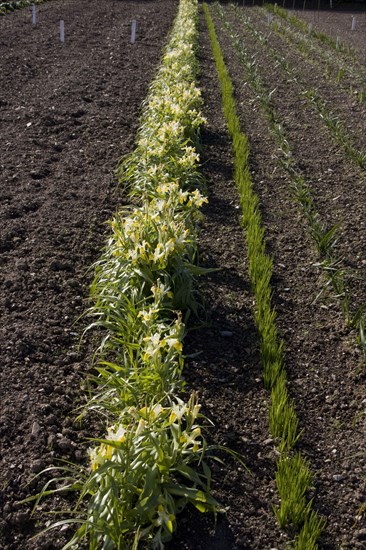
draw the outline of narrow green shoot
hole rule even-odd
[[[233,85],[224,60],[207,4],[203,4],[204,11],[211,41],[212,49],[221,86],[224,112],[233,143],[234,157],[234,173],[240,195],[249,261],[249,274],[255,296],[255,319],[261,343],[261,354],[264,382],[271,392],[270,428],[273,436],[278,439],[281,454],[276,475],[277,486],[280,494],[281,504],[275,511],[279,526],[293,528],[301,534],[302,527],[306,521],[310,522],[310,528],[314,528],[313,538],[318,539],[319,533],[316,522],[312,518],[317,518],[316,513],[312,511],[312,501],[307,502],[306,494],[309,488],[311,477],[308,462],[299,454],[288,456],[301,435],[298,431],[298,421],[294,407],[289,398],[286,385],[286,377],[283,365],[283,345],[277,334],[275,309],[271,306],[272,294],[270,283],[272,271],[272,260],[265,252],[265,233],[261,223],[258,199],[253,190],[248,162],[249,154],[249,146],[247,138],[241,131],[239,117],[236,110]],[[254,62],[245,57],[243,52],[243,58],[254,81],[258,84],[258,92],[262,92],[262,87],[257,78]],[[270,104],[270,94],[263,101],[268,107]],[[216,10],[223,13],[223,9],[216,5]],[[235,35],[231,33],[235,43]]]

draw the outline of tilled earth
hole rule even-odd
[[[46,522],[42,515],[39,526],[30,515],[31,507],[17,503],[42,488],[42,480],[27,485],[33,475],[61,458],[79,462],[85,458],[85,438],[96,434],[91,424],[75,424],[76,409],[85,400],[83,389],[95,346],[89,337],[79,348],[79,340],[86,321],[76,321],[86,309],[93,262],[98,259],[108,228],[105,223],[124,198],[116,183],[113,171],[120,157],[132,149],[140,111],[178,5],[170,0],[139,1],[53,0],[38,8],[39,23],[32,29],[30,10],[22,10],[0,19],[1,229],[0,239],[2,320],[1,327],[1,501],[2,509],[0,547],[9,550],[60,549],[70,533],[52,531],[35,540],[30,539]],[[201,84],[208,123],[202,135],[202,157],[209,197],[200,239],[201,263],[222,269],[206,278],[200,284],[207,311],[206,327],[187,333],[186,354],[198,354],[186,361],[187,388],[199,390],[206,415],[216,423],[209,440],[240,453],[251,473],[223,453],[225,466],[213,465],[213,488],[218,499],[229,509],[226,515],[219,514],[216,529],[212,518],[190,511],[183,514],[170,549],[247,549],[284,548],[292,535],[279,530],[271,507],[279,502],[274,481],[277,453],[268,428],[269,396],[262,384],[258,340],[253,321],[253,299],[248,278],[245,240],[240,224],[239,198],[233,181],[231,147],[221,109],[221,96],[205,24],[201,16],[200,31]],[[285,342],[289,386],[304,434],[299,446],[315,471],[314,506],[329,522],[320,545],[324,548],[363,548],[366,542],[365,515],[356,520],[357,511],[365,500],[365,376],[354,333],[347,328],[339,303],[330,292],[315,300],[324,285],[307,224],[291,192],[287,175],[280,169],[274,139],[218,16],[214,19],[235,86],[243,129],[250,139],[253,182],[260,199],[269,250],[274,258],[274,295],[280,332]],[[365,176],[333,141],[311,110],[299,102],[295,85],[284,86],[279,68],[271,69],[269,53],[241,29],[248,49],[259,61],[260,71],[270,91],[279,85],[281,93],[273,94],[274,105],[284,119],[301,167],[311,182],[319,211],[327,223],[343,221],[342,257],[362,274],[353,290],[358,303],[365,303]],[[363,34],[343,30],[344,12],[320,12],[316,14],[320,29],[351,43],[363,57]],[[364,146],[362,127],[363,106],[354,104],[354,112],[334,85],[334,109],[352,126],[359,148]],[[263,16],[248,7],[247,12],[260,31],[268,32]],[[137,19],[137,42],[130,45],[131,19]],[[65,20],[65,44],[59,44],[59,19]],[[46,500],[42,506],[44,512],[66,502]],[[308,67],[295,61],[296,69],[307,76]],[[284,48],[277,37],[271,36],[277,49]],[[316,15],[304,12],[313,22]]]

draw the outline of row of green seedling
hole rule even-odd
[[[338,226],[334,226],[327,230],[320,221],[310,194],[310,187],[306,184],[300,172],[296,167],[287,139],[283,132],[283,128],[273,108],[270,104],[270,94],[262,87],[267,116],[272,122],[272,128],[278,139],[282,150],[286,158],[285,167],[289,172],[295,189],[310,224],[312,234],[322,259],[321,265],[327,277],[327,285],[331,284],[342,306],[348,325],[357,331],[359,345],[365,363],[366,359],[366,345],[365,332],[366,320],[365,311],[366,305],[361,306],[351,313],[350,306],[351,298],[349,284],[349,279],[352,275],[346,270],[342,268],[340,259],[335,256],[334,252],[338,237]],[[337,139],[344,147],[348,154],[361,168],[365,168],[366,154],[359,151],[355,148],[339,120],[326,108],[325,104],[313,90],[308,90],[302,93],[315,104],[320,115]],[[276,49],[271,48],[265,36],[254,28],[253,25],[248,25],[250,32],[260,43],[268,48],[271,54],[285,72],[290,76],[292,81],[297,81],[293,71],[284,57]],[[239,13],[239,17],[246,23],[246,19]]]
[[[295,48],[300,55],[311,65],[315,67],[330,80],[334,82],[353,98],[356,97],[361,102],[366,102],[365,80],[360,73],[360,67],[356,64],[344,59],[340,56],[335,56],[333,50],[329,50],[316,43],[310,38],[313,31],[310,25],[307,35],[303,35],[292,28],[283,24],[280,19],[272,20],[270,28],[279,35],[282,40],[291,48]],[[258,17],[263,17],[263,11],[259,9],[255,12]]]
[[[282,70],[287,73],[300,89],[300,95],[306,99],[317,111],[323,123],[327,126],[336,142],[344,149],[348,157],[362,169],[366,171],[366,152],[358,149],[342,123],[339,119],[329,108],[316,89],[308,89],[302,78],[301,73],[294,67],[290,65],[285,57],[281,55],[277,49],[271,47],[267,38],[260,31],[256,30],[254,26],[247,17],[245,17],[240,9],[236,8],[236,14],[246,26],[254,38],[267,48],[270,53],[279,64]]]
[[[324,69],[321,71],[328,77],[332,76],[338,85],[342,85],[344,79],[348,81],[347,91],[352,97],[356,94],[360,102],[366,102],[365,79],[365,72],[363,64],[357,61],[354,51],[349,46],[322,33],[315,30],[311,23],[307,23],[293,16],[289,16],[287,11],[282,8],[267,3],[264,7],[268,12],[276,14],[279,18],[277,21],[273,21],[271,25],[274,31],[280,34],[284,40],[297,48],[298,52],[310,62],[314,64],[315,61],[311,54],[311,52],[321,59],[324,64]],[[337,50],[338,54],[336,56],[334,50]],[[315,42],[313,38],[319,39]],[[293,26],[289,25],[292,21]]]
[[[322,44],[327,46],[334,51],[345,56],[350,59],[355,60],[356,55],[354,49],[347,44],[339,40],[333,38],[323,32],[312,29],[311,36],[317,40]],[[305,21],[290,13],[285,9],[275,4],[266,3],[264,6],[266,10],[276,15],[300,31],[305,35],[309,34],[309,24]]]
[[[303,90],[302,94],[316,109],[324,122],[330,131],[335,140],[342,146],[349,158],[359,166],[362,170],[366,172],[366,151],[363,151],[356,148],[352,141],[352,140],[344,126],[337,116],[335,116],[327,106],[324,100],[319,95],[315,89]]]
[[[261,221],[258,199],[253,190],[248,160],[249,154],[249,144],[246,136],[242,133],[234,96],[234,87],[225,63],[208,7],[204,3],[204,8],[214,56],[221,86],[224,112],[233,144],[235,180],[238,186],[243,214],[242,219],[246,237],[249,263],[249,274],[255,297],[255,321],[259,333],[264,382],[266,387],[271,390],[270,429],[273,436],[277,441],[280,457],[277,464],[276,481],[281,503],[273,508],[280,527],[286,528],[294,538],[293,548],[316,548],[316,542],[324,526],[323,522],[312,509],[312,502],[307,500],[307,492],[311,485],[311,475],[309,462],[294,448],[300,436],[298,428],[298,421],[293,404],[288,395],[284,361],[283,344],[278,335],[276,324],[276,314],[271,302],[272,291],[270,284],[272,273],[272,260],[266,252],[265,234]]]
[[[320,265],[327,280],[324,290],[331,284],[336,296],[340,301],[348,325],[357,331],[358,343],[365,361],[366,359],[365,323],[365,306],[359,308],[353,314],[350,309],[351,301],[350,286],[348,281],[350,274],[342,268],[341,261],[335,254],[336,245],[339,237],[339,225],[327,229],[321,221],[311,194],[311,189],[298,167],[285,131],[278,114],[271,103],[271,94],[264,85],[257,71],[255,59],[249,56],[244,47],[239,34],[235,33],[231,25],[225,18],[224,12],[221,8],[220,15],[226,27],[238,56],[245,69],[251,84],[257,95],[283,156],[281,160],[281,165],[286,171],[290,177],[295,194],[309,223],[311,235],[317,247],[321,260]],[[256,30],[249,23],[247,27],[251,33],[261,44],[266,46],[284,71],[294,79],[292,72],[285,58],[276,50],[270,47],[265,36]],[[246,24],[246,19],[239,15],[240,19]]]
[[[199,157],[195,147],[202,122],[200,93],[196,86],[197,0],[181,0],[178,13],[158,72],[145,101],[135,150],[117,167],[120,181],[130,193],[132,203],[118,212],[111,221],[111,234],[102,257],[97,264],[92,290],[93,305],[88,312],[92,319],[89,329],[98,328],[103,336],[91,379],[92,395],[79,418],[91,413],[99,415],[107,425],[105,436],[93,440],[87,467],[69,465],[62,470],[56,467],[53,481],[62,486],[59,490],[78,490],[80,495],[70,518],[55,525],[77,524],[77,530],[65,548],[88,543],[90,549],[125,549],[145,547],[162,548],[175,529],[177,515],[189,502],[199,510],[216,512],[218,505],[210,493],[210,471],[205,459],[209,450],[200,425],[209,423],[202,417],[196,393],[184,400],[182,341],[185,329],[181,313],[198,308],[195,298],[194,278],[203,272],[196,265],[196,237],[201,205],[205,200],[198,171]],[[50,481],[38,499],[49,492]]]

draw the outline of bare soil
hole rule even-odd
[[[32,29],[30,10],[21,10],[0,19],[1,229],[0,237],[1,359],[1,516],[0,547],[9,550],[61,549],[69,533],[52,531],[37,539],[30,539],[45,523],[44,514],[30,518],[31,506],[17,503],[42,487],[41,480],[27,485],[33,475],[61,458],[81,463],[85,458],[85,438],[93,434],[93,425],[74,423],[75,409],[85,400],[85,377],[92,363],[93,342],[78,343],[86,322],[76,320],[86,310],[93,263],[98,259],[108,230],[106,222],[124,199],[113,174],[119,158],[133,147],[141,102],[145,97],[178,5],[170,0],[139,1],[53,0],[39,7],[39,23]],[[213,465],[213,490],[228,511],[216,520],[189,509],[181,516],[170,550],[284,549],[292,534],[279,530],[271,507],[279,503],[274,480],[277,452],[268,428],[269,396],[262,383],[258,338],[253,319],[253,298],[248,277],[245,239],[240,223],[239,199],[233,179],[231,147],[221,109],[220,90],[204,19],[200,16],[200,80],[208,123],[202,134],[202,169],[207,180],[209,199],[200,238],[200,260],[203,265],[222,268],[198,282],[207,310],[204,327],[189,330],[186,340],[186,390],[197,389],[206,414],[216,425],[209,433],[210,442],[239,451],[251,473],[223,452],[224,466]],[[328,522],[320,544],[321,549],[364,548],[366,541],[365,514],[357,520],[357,511],[366,498],[365,372],[354,334],[347,326],[338,301],[330,292],[314,302],[324,283],[307,223],[291,192],[287,175],[280,168],[275,140],[227,35],[215,17],[221,44],[233,79],[243,127],[250,140],[253,183],[259,196],[269,252],[274,258],[273,296],[281,336],[285,341],[289,388],[304,432],[298,448],[309,458],[314,474],[314,506]],[[325,223],[342,223],[342,238],[339,245],[342,256],[360,275],[352,290],[356,304],[365,304],[365,175],[345,155],[311,109],[299,101],[296,86],[287,83],[279,69],[272,69],[269,54],[237,23],[248,50],[257,58],[261,75],[269,89],[279,88],[272,100],[283,120]],[[344,102],[337,86],[324,82],[322,73],[310,75],[332,95],[337,112],[355,128],[354,138],[363,146],[362,119],[365,107]],[[316,12],[320,29],[337,37],[348,12]],[[341,39],[364,52],[364,34],[343,30]],[[289,53],[289,59],[304,76],[309,75],[308,65]],[[266,26],[255,10],[244,8],[260,31]],[[137,43],[130,45],[131,19],[137,19]],[[59,19],[65,19],[65,44],[59,42]],[[269,35],[274,46],[287,51],[276,36]],[[44,500],[43,514],[58,502]]]

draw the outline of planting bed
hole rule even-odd
[[[86,270],[98,259],[108,229],[104,223],[125,199],[112,174],[119,157],[132,149],[140,111],[178,5],[170,0],[142,1],[53,0],[39,7],[39,24],[32,29],[30,10],[21,10],[0,19],[0,38],[1,203],[2,224],[0,237],[2,318],[1,329],[1,505],[0,546],[6,550],[62,547],[70,533],[52,531],[35,540],[30,539],[40,528],[30,516],[30,507],[17,502],[42,488],[42,480],[26,485],[32,476],[60,458],[82,462],[86,454],[85,438],[97,435],[92,426],[74,424],[75,408],[83,402],[82,388],[95,346],[90,340],[77,347],[85,322],[73,323],[86,308],[92,272]],[[259,74],[284,127],[296,162],[310,189],[320,218],[327,227],[340,223],[336,252],[345,268],[352,268],[350,306],[352,311],[366,303],[366,231],[365,170],[353,162],[324,125],[314,107],[305,101],[296,83],[272,60],[270,47],[285,56],[297,79],[322,93],[360,150],[365,150],[365,103],[358,102],[289,48],[266,22],[267,15],[263,8],[241,8],[241,12],[268,41],[261,44],[240,20],[239,14],[226,4],[222,16],[216,6],[210,8],[234,86],[238,111],[251,148],[250,163],[254,189],[259,197],[268,250],[274,259],[272,287],[280,335],[285,345],[285,367],[302,434],[298,448],[309,460],[314,477],[313,506],[328,522],[318,545],[323,548],[363,548],[366,542],[365,514],[356,516],[366,497],[365,369],[354,331],[347,327],[340,302],[330,287],[316,299],[327,283],[304,215],[279,160],[281,156],[271,127],[229,36],[225,21],[235,30],[249,55],[256,61]],[[205,305],[207,326],[187,334],[185,376],[188,388],[199,391],[204,413],[216,424],[209,434],[210,441],[240,452],[251,473],[224,453],[225,466],[213,465],[213,493],[229,511],[219,515],[215,529],[212,517],[188,510],[178,521],[178,530],[168,549],[216,550],[285,548],[293,533],[279,530],[272,508],[279,501],[274,477],[278,452],[268,429],[269,393],[263,386],[258,338],[253,317],[254,300],[249,280],[245,239],[240,223],[239,197],[233,179],[231,146],[221,108],[221,95],[206,24],[200,15],[200,80],[208,123],[202,134],[202,169],[207,180],[209,204],[205,206],[200,243],[200,263],[221,270],[202,279],[200,287]],[[341,23],[349,14],[320,12],[305,17],[319,23],[319,28],[356,47],[362,64],[364,35],[344,30]],[[129,41],[131,19],[137,19],[137,42],[132,46]],[[65,19],[66,44],[59,44],[59,19]],[[44,499],[43,512],[66,502]]]

